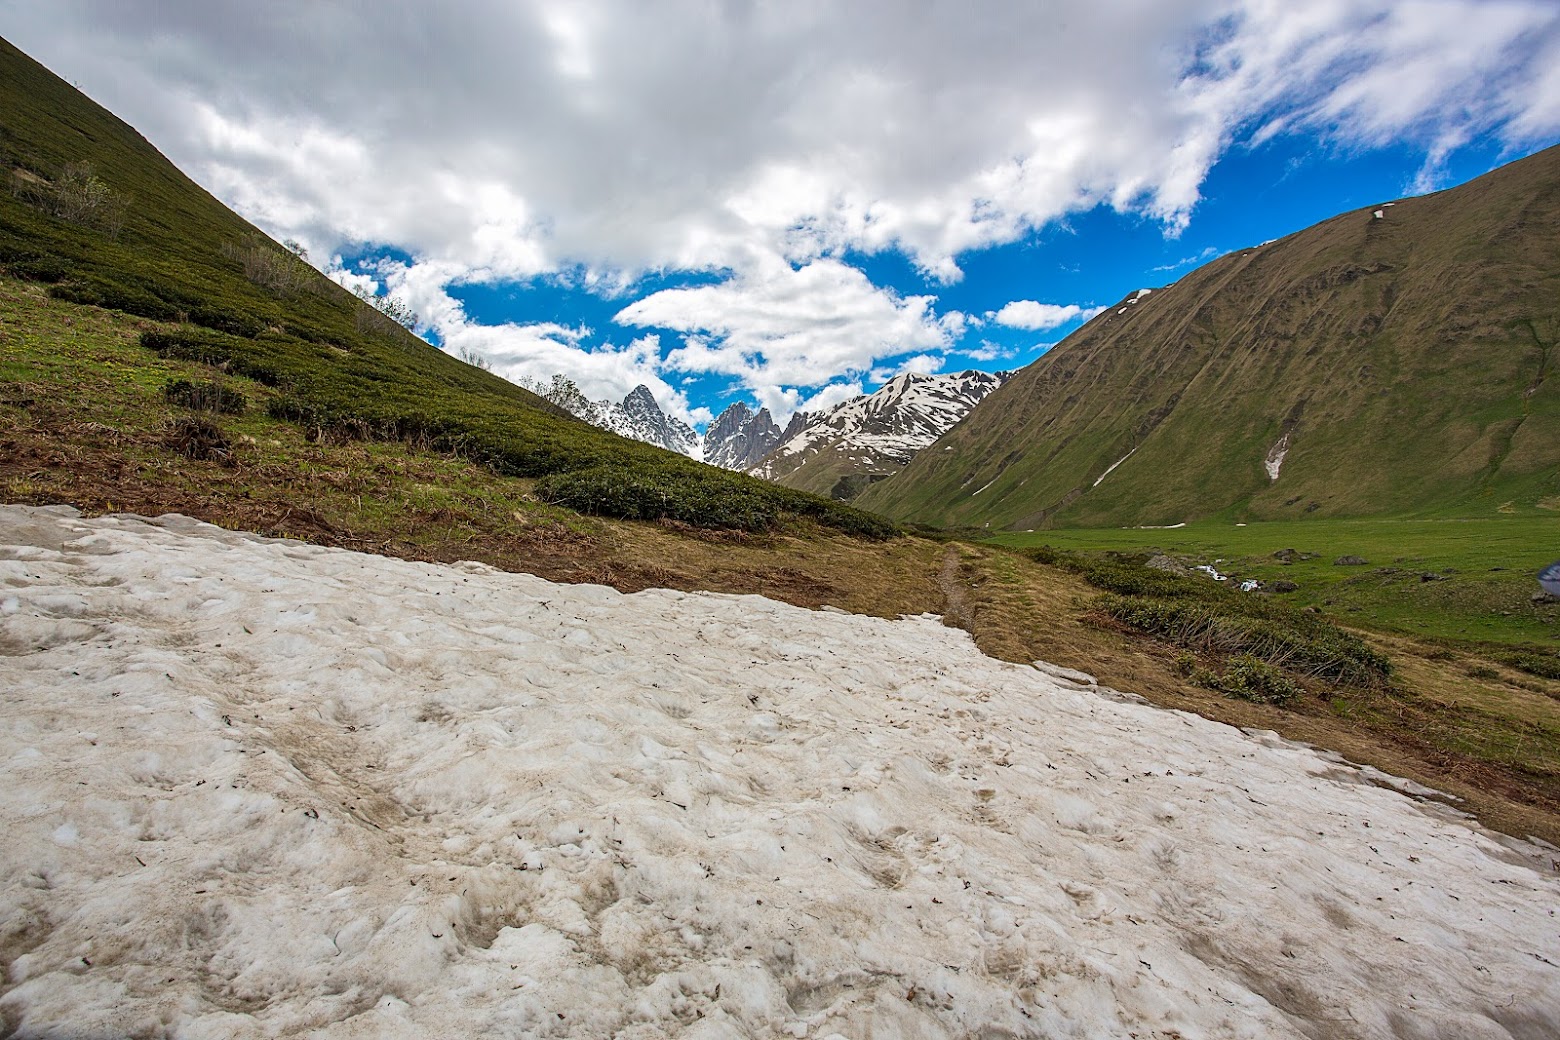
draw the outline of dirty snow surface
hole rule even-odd
[[[1481,831],[1317,753],[982,657],[964,634],[927,617],[890,621],[797,609],[759,598],[565,587],[475,566],[435,567],[232,534],[179,518],[81,520],[66,510],[0,509],[0,817],[2,1035],[57,1037],[874,1037],[1551,1037],[1560,1021],[1560,884]]]

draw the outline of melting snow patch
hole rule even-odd
[[[1125,455],[1107,468],[1096,480],[1091,487],[1097,487],[1114,469],[1118,467],[1135,453],[1138,448],[1134,448]]]
[[[1264,460],[1264,468],[1271,481],[1277,481],[1282,465],[1290,448],[1291,434],[1287,430],[1269,450]]]
[[[1466,821],[1433,812],[1317,752],[982,657],[964,633],[928,616],[893,621],[802,610],[756,597],[563,586],[482,568],[442,567],[258,539],[183,521],[83,520],[60,511],[0,507],[0,581],[29,652],[0,655],[5,724],[0,729],[0,917],[5,935],[0,1017],[16,1036],[369,1037],[473,1036],[679,1038],[1040,1036],[1393,1037],[1538,1035],[1560,1019],[1559,882]]]

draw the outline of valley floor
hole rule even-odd
[[[67,508],[0,507],[0,681],[7,723],[0,735],[0,955],[6,963],[0,1031],[22,1035],[414,1037],[453,1035],[680,1037],[1204,1036],[1549,1037],[1560,1027],[1560,881],[1537,847],[1502,838],[1325,753],[992,659],[935,617],[882,618],[800,609],[759,597],[558,584],[477,564],[424,564],[224,531],[181,518],[82,517]]]

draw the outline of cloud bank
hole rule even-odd
[[[963,4],[770,4],[471,2],[437,6],[403,1],[369,8],[342,0],[167,0],[148,10],[105,0],[0,1],[4,33],[134,123],[186,170],[269,232],[303,241],[317,257],[384,245],[412,257],[418,284],[490,284],[571,273],[584,287],[629,294],[643,273],[718,272],[719,285],[660,291],[622,307],[624,326],[667,330],[656,357],[630,351],[620,360],[654,373],[720,373],[774,400],[910,355],[947,349],[960,318],[937,313],[935,300],[872,284],[846,257],[900,253],[934,285],[961,279],[961,255],[1022,239],[1069,214],[1103,206],[1159,223],[1172,236],[1193,217],[1210,167],[1231,147],[1299,133],[1345,149],[1408,141],[1423,151],[1420,187],[1434,187],[1444,158],[1477,136],[1520,148],[1560,133],[1560,10],[1549,0],[1198,0],[1175,2],[1010,4],[974,18]],[[597,364],[578,341],[546,335],[574,366]]]

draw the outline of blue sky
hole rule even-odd
[[[1560,140],[1560,6],[1549,0],[1140,0],[1010,3],[634,3],[624,0],[475,0],[439,7],[405,0],[367,10],[346,0],[166,0],[150,9],[103,0],[0,1],[0,32],[133,124],[199,182],[277,238],[295,238],[338,281],[392,294],[423,315],[422,334],[449,350],[477,354],[510,379],[571,375],[592,398],[618,398],[643,381],[671,412],[698,424],[738,398],[784,415],[867,391],[898,372],[1017,368],[1130,291],[1167,284],[1213,256],[1297,230],[1341,211],[1458,183]]]

